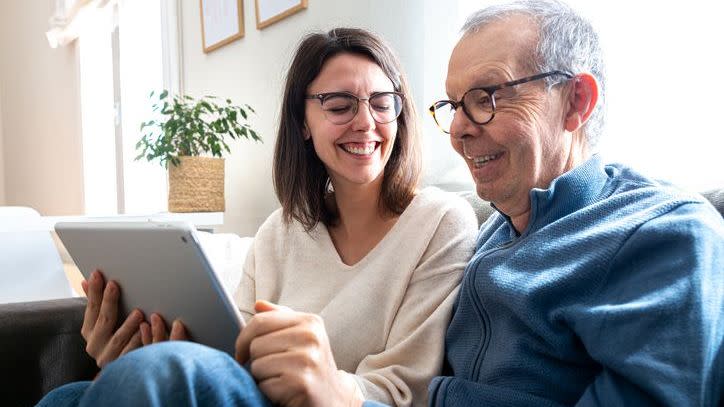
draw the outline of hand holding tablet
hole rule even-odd
[[[197,239],[194,228],[185,222],[75,222],[56,224],[58,235],[83,275],[89,279],[93,270],[102,270],[107,281],[116,281],[120,287],[118,321],[123,322],[133,309],[139,308],[148,319],[153,312],[162,315],[168,323],[178,319],[183,323],[190,340],[216,348],[233,356],[235,340],[243,325],[243,320],[230,295],[218,280]],[[113,294],[113,284],[107,284],[105,288]]]

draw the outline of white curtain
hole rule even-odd
[[[56,48],[60,46],[65,46],[73,42],[85,28],[89,24],[96,23],[100,19],[106,20],[110,26],[114,22],[113,7],[115,0],[55,0],[55,9],[54,13],[49,20],[50,27],[46,34],[49,44],[52,48]]]

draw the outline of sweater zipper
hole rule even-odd
[[[481,320],[484,334],[479,351],[474,362],[471,380],[477,381],[485,354],[489,345],[491,336],[490,329],[491,325],[489,315],[485,309],[476,290],[476,286],[474,283],[474,273],[469,273],[471,281],[470,288],[474,306]],[[521,239],[520,238],[508,242],[502,245],[492,249],[481,255],[476,259],[475,264],[476,269],[481,260],[490,254],[510,247],[517,243]]]

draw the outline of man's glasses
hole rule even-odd
[[[557,70],[545,73],[542,73],[492,86],[472,88],[467,91],[459,101],[445,100],[441,100],[434,103],[429,110],[439,128],[444,132],[449,134],[451,126],[456,111],[460,106],[468,118],[474,123],[481,125],[487,124],[494,118],[496,105],[494,93],[499,90],[552,76],[562,76],[568,79],[574,78],[572,74]]]
[[[315,99],[320,101],[321,107],[326,119],[335,124],[342,125],[350,122],[356,115],[358,111],[360,101],[367,101],[370,114],[377,123],[384,124],[389,123],[397,119],[402,111],[404,95],[397,92],[382,92],[374,93],[368,98],[360,98],[350,93],[344,92],[332,92],[326,93],[307,95],[305,99]]]

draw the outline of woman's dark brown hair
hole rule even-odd
[[[404,94],[403,109],[397,120],[398,130],[389,161],[385,165],[380,201],[381,209],[400,215],[413,198],[420,174],[420,142],[417,131],[416,114],[407,82],[403,74],[398,60],[393,51],[379,38],[366,30],[351,28],[337,28],[325,33],[311,33],[303,39],[297,49],[286,78],[280,122],[274,154],[273,175],[275,190],[282,207],[285,221],[297,220],[309,231],[321,221],[326,225],[334,225],[338,220],[337,211],[326,204],[326,195],[328,175],[322,162],[316,154],[311,140],[304,140],[305,112],[305,98],[309,84],[317,77],[326,61],[338,54],[347,53],[368,57],[380,67],[393,84],[395,90]]]

